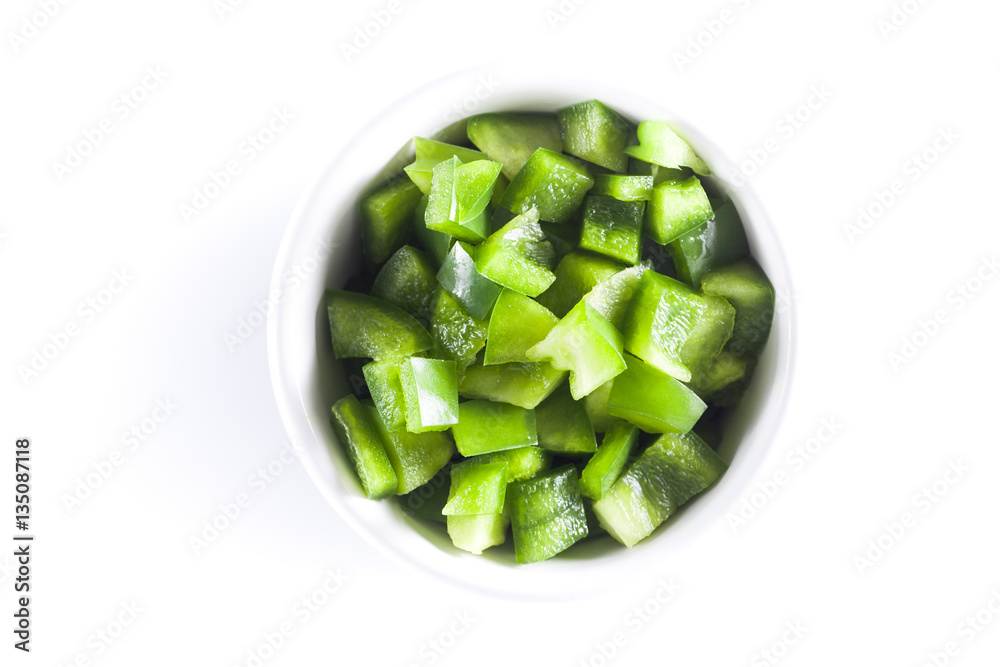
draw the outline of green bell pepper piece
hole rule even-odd
[[[539,296],[538,301],[559,317],[563,317],[589,292],[597,285],[610,278],[625,268],[622,264],[607,257],[582,251],[573,251],[564,257],[557,266],[554,273],[555,279],[547,290]]]
[[[640,259],[645,202],[627,202],[608,197],[596,195],[588,195],[584,201],[583,207],[581,236],[579,245],[581,249],[594,252],[629,265],[637,265]]]
[[[622,356],[623,343],[621,334],[610,324],[607,319],[582,299],[549,333],[547,337],[528,351],[529,360],[548,361],[557,369],[570,371],[569,386],[574,399],[579,400],[626,369],[625,362]]]
[[[690,167],[696,173],[703,176],[712,174],[709,167],[701,160],[687,142],[680,137],[664,121],[643,121],[639,125],[637,130],[639,145],[626,147],[623,151],[633,157],[665,167],[675,169],[682,167]]]
[[[391,358],[380,361],[373,361],[365,365],[362,369],[362,373],[376,408],[389,431],[404,428],[406,416],[405,400],[400,375],[400,365],[404,360]]]
[[[361,293],[336,290],[327,290],[326,300],[335,357],[339,359],[350,357],[366,357],[378,360],[390,357],[407,356],[428,350],[434,343],[425,328],[411,315],[400,308],[384,300]]]
[[[583,402],[574,401],[567,383],[558,388],[536,408],[536,418],[539,446],[547,450],[561,454],[587,454],[597,451],[597,444],[594,430]]]
[[[371,422],[375,426],[397,478],[396,494],[402,495],[408,493],[432,479],[451,459],[455,452],[455,447],[453,441],[447,432],[436,431],[421,433],[411,433],[403,428],[391,431],[386,427],[374,405],[365,403],[366,411]]]
[[[437,274],[437,280],[443,288],[458,300],[472,316],[478,319],[485,319],[503,288],[480,274],[476,268],[473,256],[475,248],[462,242],[455,242]]]
[[[608,429],[595,455],[588,461],[581,474],[580,481],[580,490],[586,496],[598,501],[620,476],[635,448],[638,440],[638,429],[632,424],[625,422],[616,422]]]
[[[529,479],[549,469],[552,459],[551,453],[537,446],[527,446],[479,455],[467,460],[479,463],[504,463],[507,467],[508,480],[512,482]]]
[[[621,115],[597,100],[590,100],[560,109],[557,113],[563,136],[565,152],[616,172],[625,172],[628,167],[628,157],[624,151],[627,145],[635,142],[635,129]]]
[[[493,160],[503,164],[503,174],[509,179],[513,179],[534,151],[542,147],[558,153],[563,151],[563,142],[557,117],[553,114],[529,114],[485,113],[469,117],[467,131],[469,140]]]
[[[712,207],[699,179],[694,175],[684,181],[665,181],[655,186],[647,210],[646,223],[646,232],[652,240],[662,245],[669,243],[708,222],[713,216]]]
[[[487,159],[487,155],[479,151],[434,140],[418,137],[413,139],[416,158],[414,162],[404,168],[405,172],[425,196],[431,191],[433,168],[442,162],[456,157],[463,163]]]
[[[595,178],[595,186],[590,190],[589,195],[598,195],[609,196],[621,201],[645,201],[651,198],[654,184],[652,175],[597,174]]]
[[[413,220],[414,234],[418,243],[426,252],[436,267],[440,267],[456,239],[449,234],[427,228],[425,221],[425,213],[428,201],[428,195],[423,195],[415,212]]]
[[[530,298],[512,290],[504,289],[497,300],[490,318],[484,360],[484,365],[493,365],[511,362],[528,362],[527,350],[545,338],[549,332],[558,322],[558,318],[542,305]]]
[[[748,259],[708,272],[702,278],[702,288],[705,293],[724,297],[735,309],[735,318],[732,336],[727,344],[727,349],[735,355],[756,355],[761,352],[769,336],[775,308],[775,292],[765,273],[753,259]]]
[[[397,478],[378,433],[369,419],[365,409],[353,394],[348,394],[332,407],[331,422],[335,435],[345,449],[349,459],[357,474],[365,494],[369,499],[380,499],[391,496],[397,489]]]
[[[459,382],[459,393],[462,398],[483,399],[511,404],[527,409],[533,409],[555,390],[566,378],[566,372],[555,369],[550,363],[531,363],[513,362],[504,364],[485,366],[480,360],[466,368]]]
[[[441,512],[445,515],[467,515],[500,514],[504,508],[508,478],[508,466],[504,461],[488,463],[470,459],[453,465],[451,471],[451,483],[448,501]]]
[[[419,189],[411,182],[404,178],[396,178],[389,181],[364,197],[360,203],[361,232],[364,254],[369,261],[375,264],[383,263],[397,250],[408,242],[412,232],[411,221],[421,197]]]
[[[627,369],[615,378],[607,403],[607,410],[611,415],[627,420],[647,433],[687,432],[694,426],[707,407],[697,394],[678,380],[635,357],[626,354]]]
[[[622,331],[625,315],[643,273],[651,267],[645,262],[636,266],[630,267],[622,270],[596,285],[584,296],[585,300],[606,318],[617,330]]]
[[[454,361],[412,357],[400,363],[400,379],[404,397],[406,428],[412,433],[446,430],[458,421],[458,399],[456,366]]]
[[[682,364],[691,371],[693,377],[702,373],[710,367],[729,339],[734,329],[735,310],[724,297],[702,294],[701,298],[706,307],[699,317],[695,321],[689,336],[681,348],[679,356]]]
[[[500,206],[515,213],[523,213],[534,208],[540,220],[557,223],[566,221],[580,205],[586,193],[593,186],[594,180],[583,164],[568,156],[540,147],[530,157],[511,182],[500,201]]]
[[[412,315],[425,326],[429,323],[431,302],[438,283],[433,265],[424,252],[408,245],[404,245],[384,264],[375,279],[372,289],[372,295],[385,300],[401,308]]]
[[[435,350],[435,356],[456,361],[457,368],[460,373],[475,360],[477,353],[486,345],[487,323],[470,315],[458,301],[443,289],[439,289],[434,300],[431,319],[430,332]]]
[[[699,288],[704,274],[715,269],[734,263],[749,256],[749,246],[743,226],[735,206],[730,200],[721,204],[714,209],[714,217],[704,225],[676,239],[668,246],[678,277],[692,287]]]
[[[531,297],[539,296],[556,278],[549,268],[553,258],[553,250],[538,223],[538,218],[535,210],[529,210],[514,218],[493,234],[475,250],[476,269],[483,275],[499,285]]]
[[[425,224],[429,229],[448,233],[458,239],[473,243],[479,243],[489,235],[490,217],[487,209],[502,165],[485,159],[463,164],[456,156],[434,166],[431,185],[425,217]]]
[[[538,444],[534,411],[508,404],[476,399],[459,404],[459,420],[452,430],[459,452],[464,456],[471,456]]]

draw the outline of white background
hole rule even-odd
[[[36,0],[8,0],[0,14],[2,106],[0,180],[0,305],[2,337],[0,511],[12,515],[14,439],[29,436],[33,444],[33,650],[29,656],[13,649],[12,546],[0,549],[0,665],[243,665],[284,622],[295,631],[275,653],[264,648],[267,665],[592,664],[765,665],[771,645],[784,665],[925,664],[988,665],[1000,656],[1000,594],[996,412],[998,282],[986,263],[1000,247],[995,205],[998,100],[995,2],[908,2],[889,33],[892,2],[612,2],[556,3],[411,0],[392,5],[391,21],[348,58],[342,46],[389,4],[246,0],[225,12],[210,0],[152,3],[99,0],[65,3],[44,21]],[[773,219],[790,261],[800,338],[791,402],[759,480],[786,479],[745,524],[734,528],[724,515],[661,571],[682,588],[668,604],[656,603],[657,579],[573,604],[522,604],[469,594],[387,561],[346,527],[294,461],[263,485],[254,472],[281,456],[284,438],[267,375],[264,326],[231,351],[225,340],[265,297],[278,244],[293,205],[305,186],[367,120],[404,93],[461,67],[515,58],[553,71],[611,81],[685,108],[697,125],[747,171]],[[200,214],[186,221],[180,211],[228,160],[239,160],[241,171]],[[242,493],[251,500],[226,530],[197,554],[188,540]],[[113,130],[68,174],[53,168],[107,117]],[[295,117],[252,161],[242,143],[265,127],[277,108]],[[898,179],[900,193],[864,233],[850,237],[847,227]],[[307,619],[294,605],[321,588],[330,571],[347,580]],[[788,454],[818,435],[825,419],[837,423],[836,433],[801,467]],[[52,340],[65,343],[36,375],[20,372]],[[66,500],[99,468],[108,474],[87,498],[68,507]],[[938,484],[934,502],[916,498],[954,465],[967,471]],[[131,450],[122,435],[143,422],[151,435]],[[618,631],[625,641],[607,661],[598,648]],[[179,406],[152,430],[158,399]],[[890,361],[915,336],[919,348],[902,364]],[[123,291],[103,292],[117,270],[128,276]],[[123,118],[121,94],[143,97]],[[148,67],[165,73],[139,93]],[[918,334],[937,311],[940,321],[931,336]],[[914,170],[913,157],[927,152],[934,163]],[[633,607],[645,605],[652,613],[639,623]],[[102,312],[91,312],[86,300],[103,298]],[[800,112],[793,132],[785,116]]]

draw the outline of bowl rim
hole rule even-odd
[[[750,433],[735,451],[741,462],[738,470],[731,469],[703,497],[722,520],[727,508],[720,506],[727,497],[732,508],[749,488],[772,445],[765,442],[780,426],[790,394],[796,350],[796,313],[789,264],[781,242],[762,203],[731,160],[696,127],[661,101],[600,80],[561,76],[553,87],[553,74],[519,65],[482,65],[456,71],[412,89],[375,116],[344,145],[322,171],[304,189],[283,235],[272,274],[271,290],[281,290],[283,277],[300,253],[296,252],[316,238],[316,226],[324,220],[330,228],[343,223],[328,216],[334,201],[344,201],[328,191],[334,175],[359,152],[371,152],[373,142],[382,147],[377,154],[383,164],[394,154],[389,147],[409,137],[377,137],[379,129],[401,119],[406,109],[438,99],[446,102],[471,92],[470,83],[489,76],[515,88],[507,97],[542,95],[552,100],[560,96],[576,101],[598,97],[631,117],[635,108],[654,108],[660,112],[651,118],[667,120],[713,168],[715,178],[739,208],[757,260],[764,264],[761,251],[766,248],[768,277],[789,297],[788,308],[776,311],[768,346],[776,356],[770,390],[756,413]],[[522,600],[563,600],[591,594],[609,585],[616,578],[587,576],[587,560],[554,560],[531,566],[490,568],[488,558],[423,549],[402,535],[386,536],[385,531],[405,531],[413,537],[419,532],[397,519],[381,522],[361,519],[353,490],[329,483],[330,458],[324,436],[316,430],[301,374],[290,373],[292,348],[284,342],[296,328],[313,322],[289,322],[286,315],[292,308],[288,299],[278,301],[267,321],[268,364],[271,382],[282,423],[312,481],[351,529],[391,560],[430,574],[447,583],[495,597]],[[663,562],[663,556],[694,541],[655,535],[628,552],[623,576],[637,576]],[[466,114],[512,107],[494,94]],[[685,524],[683,534],[672,526],[678,537],[697,535],[715,521],[707,520]],[[291,301],[308,298],[317,291],[312,287],[295,293]],[[440,127],[446,127],[448,116],[440,115]],[[556,101],[535,105],[555,108]],[[574,91],[593,91],[583,98]],[[542,576],[539,565],[549,565]]]

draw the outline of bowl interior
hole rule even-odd
[[[731,467],[718,483],[679,512],[652,535],[628,552],[608,536],[585,541],[550,561],[518,568],[509,543],[476,556],[454,549],[442,525],[408,516],[395,501],[374,502],[366,499],[328,420],[329,407],[361,381],[360,372],[333,358],[329,327],[322,299],[324,288],[341,288],[362,264],[357,201],[363,193],[413,160],[409,140],[416,135],[455,141],[459,118],[486,111],[547,111],[597,96],[634,122],[648,118],[667,120],[716,171],[710,185],[732,197],[742,215],[753,253],[780,295],[790,294],[786,262],[765,214],[748,186],[735,187],[722,175],[735,173],[723,155],[695,128],[656,103],[593,81],[560,80],[558,84],[532,73],[493,68],[460,73],[434,83],[406,97],[364,129],[303,197],[286,234],[275,269],[275,282],[307,257],[317,258],[315,271],[294,290],[287,290],[269,322],[269,355],[274,388],[283,420],[314,481],[349,524],[385,554],[439,575],[449,582],[505,596],[551,599],[582,594],[624,576],[633,576],[661,562],[666,552],[690,540],[696,531],[721,519],[749,482],[767,448],[785,400],[792,352],[792,321],[788,308],[778,308],[771,335],[754,379],[741,405],[727,417],[719,452]],[[616,576],[594,577],[595,568]]]

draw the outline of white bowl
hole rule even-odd
[[[768,343],[747,396],[729,420],[719,452],[731,467],[715,486],[697,498],[643,542],[629,551],[608,537],[581,543],[550,561],[524,566],[515,565],[509,544],[477,556],[454,549],[444,530],[406,515],[395,501],[372,501],[365,498],[329,423],[329,407],[350,389],[350,382],[333,358],[323,295],[325,288],[340,288],[361,264],[357,201],[368,186],[411,160],[402,147],[414,136],[442,136],[442,129],[465,116],[486,111],[549,110],[597,97],[634,121],[646,119],[668,120],[714,170],[714,184],[732,197],[741,213],[754,255],[773,283],[780,298],[792,294],[786,261],[767,216],[748,185],[734,186],[729,175],[739,173],[720,151],[694,125],[653,100],[600,83],[496,66],[465,71],[440,79],[404,97],[360,131],[302,198],[284,235],[271,285],[282,296],[268,323],[269,366],[276,399],[285,426],[314,482],[349,525],[384,554],[460,586],[516,599],[562,599],[581,595],[662,566],[671,551],[684,545],[696,549],[695,535],[703,528],[721,521],[747,488],[767,452],[788,394],[794,343],[792,310],[779,307]],[[298,283],[287,277],[295,270],[306,277]]]

